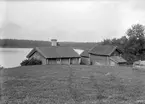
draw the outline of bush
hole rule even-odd
[[[41,65],[42,63],[42,61],[37,59],[31,58],[33,59],[26,59],[19,64],[22,66],[35,65]]]

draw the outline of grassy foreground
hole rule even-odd
[[[2,78],[3,82],[1,89],[1,104],[126,104],[130,103],[133,104],[137,104],[136,100],[144,100],[144,90],[145,92],[144,85],[144,77],[143,72],[134,72],[128,67],[118,67],[100,66],[102,67],[96,66],[91,66],[75,65],[71,66],[65,65],[41,65],[39,66],[28,66],[12,68],[4,69],[3,73],[0,77]]]

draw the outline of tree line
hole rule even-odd
[[[118,46],[118,47],[123,53],[123,58],[127,60],[128,62],[128,64],[132,64],[134,61],[141,60],[145,60],[145,26],[140,24],[135,24],[133,25],[127,30],[125,35],[120,38],[106,39],[104,39],[101,43],[101,44],[105,45],[108,44],[106,45],[110,44],[108,45],[114,45]]]
[[[47,41],[29,40],[15,39],[0,39],[0,47],[7,48],[27,48],[42,47],[46,47],[51,46],[51,41]],[[58,44],[56,45],[61,46],[69,46],[74,48],[85,49],[89,49],[96,45],[96,42],[58,42]]]
[[[30,48],[43,46],[46,47],[44,46],[49,46],[52,44],[48,41],[44,41],[32,40],[27,40],[13,39],[0,39],[0,47],[9,48]]]

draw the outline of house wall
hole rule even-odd
[[[81,64],[86,65],[90,65],[90,58],[86,57],[81,57]]]
[[[62,59],[59,58],[57,59],[46,59],[48,60],[47,63],[50,64],[68,64],[66,65],[71,64],[79,64],[79,58],[60,58]]]
[[[57,64],[58,62],[58,60],[56,59],[47,59],[47,64]]]
[[[117,63],[109,59],[111,58],[108,56],[102,56],[90,55],[90,60],[91,58],[92,65],[107,65],[114,66],[119,65]]]
[[[50,64],[69,64],[69,58],[61,58],[63,59],[57,58],[59,59],[46,59],[48,60],[47,63]]]
[[[61,64],[70,64],[70,62],[69,58],[62,58],[61,60]]]
[[[75,64],[73,65],[77,64],[76,65],[80,64],[79,59],[80,58],[71,58],[70,60],[70,64]]]
[[[46,64],[46,60],[40,53],[36,52],[29,58],[31,59],[32,58],[36,59],[41,60],[43,65],[44,65]]]
[[[109,63],[109,58],[106,56],[98,56],[90,54],[90,58],[92,65],[108,65]]]
[[[119,65],[117,63],[109,59],[111,58],[109,56],[105,56],[104,54],[104,56],[100,56],[92,54],[90,54],[89,58],[87,57],[81,57],[81,64],[89,65],[91,63],[93,65],[109,65],[114,66]],[[110,55],[113,56],[120,56],[121,53],[117,50],[116,50]]]

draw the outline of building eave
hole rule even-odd
[[[36,51],[36,50],[37,49],[33,48],[26,57],[26,58],[30,58]]]

